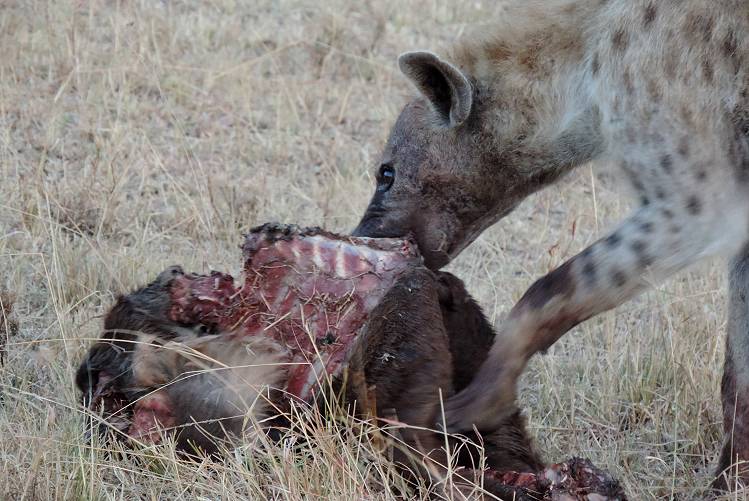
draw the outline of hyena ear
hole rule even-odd
[[[457,68],[451,64],[442,60],[435,54],[425,51],[403,53],[398,59],[400,70],[415,84],[418,89],[430,102],[442,125],[446,127],[453,127],[461,124],[468,118],[472,105],[472,87],[466,76]]]

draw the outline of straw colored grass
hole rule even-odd
[[[209,2],[97,0],[82,2],[10,0],[0,8],[0,291],[15,299],[11,320],[19,323],[18,333],[11,337],[0,379],[0,499],[258,499],[393,499],[401,482],[361,425],[313,420],[280,443],[236,450],[226,461],[190,463],[178,460],[169,445],[127,453],[102,443],[87,441],[72,375],[89,342],[100,334],[101,316],[116,295],[145,282],[171,263],[199,272],[215,269],[236,273],[240,265],[241,232],[258,223],[275,220],[349,231],[363,212],[373,186],[370,173],[395,115],[412,91],[393,63],[400,50],[444,47],[471,23],[491,17],[493,2],[369,1],[214,0]],[[550,461],[584,455],[621,478],[632,499],[692,499],[704,497],[722,437],[719,395],[725,321],[725,263],[715,262],[681,275],[628,304],[580,326],[532,364],[522,382],[522,403],[542,451]],[[586,245],[627,211],[627,203],[606,170],[584,166],[557,186],[530,198],[514,213],[486,233],[449,267],[467,283],[492,320],[497,322],[532,281]],[[298,448],[294,437],[313,439]]]

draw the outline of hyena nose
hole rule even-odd
[[[351,236],[357,237],[361,237],[365,236],[363,232],[363,229],[361,224],[359,224],[355,229],[350,232]]]
[[[379,218],[375,218],[369,217],[366,214],[363,219],[359,223],[355,229],[350,234],[355,237],[376,237],[380,236],[378,230],[382,226],[378,222]]]
[[[370,207],[351,234],[352,236],[378,238],[404,238],[410,233],[410,229],[401,224],[396,218],[391,217],[393,213],[387,213],[381,209],[374,210]]]

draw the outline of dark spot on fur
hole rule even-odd
[[[652,101],[656,102],[656,103],[660,101],[662,96],[661,89],[656,80],[651,78],[652,79],[648,79],[646,86],[647,91]]]
[[[621,168],[627,175],[630,179],[631,181],[634,177],[634,172],[630,164],[627,160],[623,160],[621,163]],[[633,133],[634,133],[634,129],[630,129]]]
[[[734,73],[738,73],[741,68],[741,56],[738,52],[738,43],[735,31],[730,30],[724,37],[722,47],[724,57],[732,62],[734,71]]]
[[[621,112],[621,98],[619,95],[615,95],[613,101],[613,111],[616,115],[617,114]]]
[[[733,118],[735,127],[729,151],[731,162],[733,163],[738,181],[745,184],[749,179],[749,115],[739,112],[735,112]]]
[[[640,197],[640,202],[641,206],[647,206],[650,204],[650,200],[646,195],[645,197],[644,195]]]
[[[673,169],[673,160],[670,154],[665,154],[661,156],[660,163],[661,166],[666,173],[671,174]]]
[[[749,157],[745,156],[739,160],[736,167],[738,180],[742,183],[748,182],[749,178]]]
[[[675,225],[671,225],[669,229],[670,233],[675,234],[676,234],[680,233],[681,229],[681,227]]]
[[[655,195],[658,200],[665,200],[666,196],[665,192],[661,186],[657,186],[655,190]]]
[[[534,73],[539,70],[539,59],[540,53],[534,48],[532,48],[519,55],[519,60],[520,64],[524,66],[529,72]]]
[[[736,140],[739,141],[743,139],[749,139],[749,111],[745,110],[735,109],[732,115],[732,120],[736,127],[735,136]],[[747,94],[749,91],[749,87],[748,87],[742,91],[742,97],[745,103],[749,103],[749,97]]]
[[[653,260],[652,257],[647,254],[646,249],[646,244],[641,241],[634,241],[630,246],[631,250],[636,254],[638,265],[641,268],[645,268],[651,265]]]
[[[686,205],[688,212],[692,215],[697,215],[701,212],[702,208],[701,202],[695,194],[689,197]]]
[[[682,105],[680,112],[681,117],[687,126],[693,127],[695,126],[692,109],[686,104]]]
[[[585,279],[588,286],[593,286],[596,281],[596,264],[590,260],[589,260],[584,263],[583,270],[583,275]]]
[[[643,172],[644,168],[642,164],[638,163],[631,164],[625,161],[621,165],[622,170],[624,171],[637,194],[642,195],[646,195],[646,189],[639,175],[640,172]]]
[[[649,29],[656,17],[657,9],[654,3],[650,2],[644,10],[643,17],[643,24],[645,29]]]
[[[613,49],[616,51],[622,52],[626,50],[629,42],[629,36],[626,30],[622,26],[615,31],[612,35],[611,41]]]
[[[582,271],[585,281],[588,286],[593,286],[596,281],[596,274],[597,272],[596,265],[592,258],[592,246],[587,248],[580,254],[579,258],[583,260],[583,266]]]
[[[714,72],[712,64],[709,59],[705,58],[702,62],[702,73],[703,77],[708,83],[712,83],[714,76]]]
[[[684,27],[685,32],[689,35],[691,35],[692,41],[697,41],[696,37],[700,35],[703,42],[708,43],[712,36],[714,25],[714,20],[711,16],[706,16],[700,13],[691,12],[686,16],[686,24]]]
[[[620,288],[624,286],[626,284],[627,280],[626,275],[621,271],[617,270],[612,273],[611,277],[612,281],[615,286]]]
[[[600,69],[600,65],[599,56],[597,52],[593,54],[593,57],[591,63],[591,67],[592,75],[595,76],[597,75]]]
[[[685,136],[680,140],[677,151],[682,158],[688,158],[690,152],[689,148],[690,136]]]
[[[666,76],[668,80],[674,80],[676,76],[676,73],[678,61],[675,51],[671,50],[667,57],[665,58],[664,67],[664,71]]]
[[[505,42],[498,42],[488,46],[486,49],[486,53],[489,59],[496,61],[500,61],[508,59],[512,54],[512,52]]]
[[[745,156],[741,161],[738,168],[739,176],[739,180],[742,182],[746,182],[749,178],[749,156]]]
[[[733,30],[729,30],[724,37],[722,46],[723,52],[724,57],[729,58],[733,58],[736,53],[738,47],[738,43],[737,39],[736,34]]]
[[[703,42],[709,42],[712,36],[714,25],[714,20],[711,16],[706,18],[702,18],[703,20],[701,24],[702,26]]]
[[[654,226],[652,222],[647,221],[640,224],[640,230],[645,233],[648,234],[653,232],[654,228]]]
[[[628,67],[623,73],[623,80],[626,91],[628,95],[633,95],[634,91],[634,86],[632,76]]]
[[[628,127],[625,132],[627,139],[628,143],[632,144],[636,144],[637,142],[637,131],[632,127]]]
[[[696,172],[695,177],[698,181],[703,182],[705,181],[707,177],[707,172],[703,169],[701,169]]]
[[[654,132],[649,135],[650,143],[658,146],[662,146],[662,144],[664,141],[663,135],[657,132]]]
[[[610,248],[614,248],[618,246],[621,241],[621,238],[618,233],[614,232],[605,239],[605,241],[606,245]]]
[[[663,209],[662,212],[663,216],[667,219],[673,219],[674,215],[674,213],[669,209]]]
[[[571,265],[572,261],[568,261],[535,282],[531,286],[519,301],[518,306],[521,304],[526,304],[533,309],[538,309],[542,308],[554,297],[560,295],[570,296],[574,293],[575,287],[574,281],[571,275]]]

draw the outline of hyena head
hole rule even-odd
[[[511,211],[525,195],[541,184],[543,173],[533,167],[539,160],[527,144],[529,121],[521,119],[525,115],[512,108],[512,116],[501,108],[523,100],[510,99],[507,103],[498,103],[493,93],[451,64],[428,52],[411,52],[402,55],[398,61],[401,71],[415,84],[421,95],[404,107],[391,132],[376,174],[377,186],[369,205],[354,234],[375,237],[398,237],[413,233],[429,268],[437,269],[445,265],[489,226]]]
[[[376,189],[365,214],[353,234],[376,237],[399,237],[410,233],[414,235],[429,268],[436,269],[444,265],[496,219],[486,217],[496,203],[490,189],[480,182],[482,172],[486,170],[487,156],[492,156],[491,140],[479,123],[475,89],[469,78],[453,65],[426,51],[403,54],[399,59],[400,70],[416,85],[422,96],[406,104],[392,129],[376,173]]]

